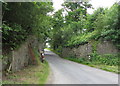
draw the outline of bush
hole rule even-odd
[[[111,55],[113,54],[109,54],[101,55],[93,54],[92,59],[91,57],[91,62],[98,62],[96,63],[101,64],[113,66],[117,66],[119,62],[118,63],[118,59],[120,56],[119,54],[115,54]]]
[[[2,25],[2,31],[3,29],[2,33],[3,37],[2,38],[3,42],[2,40],[3,46],[6,46],[14,49],[20,46],[20,45],[24,40],[25,42],[26,37],[25,33],[24,35],[25,31],[24,28],[23,30],[21,26],[17,24],[13,24],[11,27],[5,24]]]

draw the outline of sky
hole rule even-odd
[[[99,7],[108,7],[108,8],[112,6],[114,3],[120,1],[118,0],[90,0],[90,2],[92,5],[94,9],[88,9],[87,13],[88,12],[90,14],[92,14],[94,10],[98,8]],[[62,8],[61,4],[65,1],[63,0],[53,0],[53,6],[55,10],[56,11]]]

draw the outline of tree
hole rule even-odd
[[[2,12],[3,20],[3,27],[2,25],[3,30],[2,35],[3,33],[3,47],[13,48],[14,49],[18,46],[24,41],[26,40],[29,35],[34,35],[38,38],[39,38],[40,41],[43,41],[47,38],[45,37],[47,33],[46,33],[49,29],[51,27],[51,23],[50,21],[51,17],[46,14],[50,12],[53,10],[52,3],[48,2],[49,3],[41,2],[25,2],[27,3],[19,2],[8,2],[3,4],[3,14]],[[40,40],[41,37],[44,40]]]
[[[62,35],[62,30],[61,29],[64,25],[64,20],[62,12],[63,12],[63,9],[59,10],[54,14],[53,19],[53,27],[52,34],[51,39],[52,37],[51,42],[52,40],[51,45],[52,45],[54,49],[56,49],[60,46],[62,45],[62,40],[63,42]]]
[[[73,21],[77,22],[81,20],[81,18],[86,16],[87,12],[87,8],[91,8],[91,4],[88,4],[88,2],[84,2],[83,1],[79,2],[65,2],[63,5],[64,8],[67,13],[66,20],[66,22],[70,23],[68,22]]]

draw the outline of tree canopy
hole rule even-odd
[[[3,30],[2,35],[3,33],[3,46],[14,49],[15,48],[20,45],[23,41],[25,41],[28,36],[29,38],[29,35],[35,35],[38,39],[40,41],[44,41],[46,38],[49,30],[51,26],[51,16],[48,15],[48,13],[53,11],[52,3],[50,2],[24,2],[26,3],[22,2],[6,2],[8,3],[3,3],[3,8],[2,6],[3,13],[2,11],[3,21],[3,27],[2,25]]]
[[[120,6],[116,3],[108,9],[109,8],[99,8],[92,13],[93,14],[88,14],[87,12],[87,8],[92,8],[92,5],[87,2],[65,2],[64,4],[63,2],[63,7],[62,9],[57,11],[53,16],[54,23],[53,27],[53,31],[52,29],[54,35],[51,38],[52,41],[51,44],[54,49],[58,49],[62,47],[71,47],[76,46],[78,45],[87,43],[92,40],[97,40],[101,39],[111,41],[115,44],[118,49],[120,48],[120,31],[119,16],[120,18],[119,12]]]
[[[120,10],[120,6],[116,3],[108,9],[109,8],[99,8],[92,13],[94,14],[88,14],[87,12],[87,8],[92,8],[92,5],[87,2],[65,2],[62,4],[63,8],[54,13],[52,16],[51,16],[47,14],[53,11],[52,3],[50,2],[25,2],[27,3],[19,2],[9,2],[7,3],[3,3],[2,11],[3,10],[2,14],[3,18],[3,27],[2,25],[3,31],[3,46],[6,46],[11,48],[15,48],[21,44],[22,42],[26,40],[29,35],[35,35],[38,39],[40,41],[44,41],[49,38],[50,40],[50,44],[52,48],[57,49],[64,47],[71,47],[86,43],[92,40],[98,40],[100,39],[112,41],[117,47],[118,48],[120,48],[120,24],[119,20],[120,16],[119,12]]]

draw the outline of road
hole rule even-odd
[[[48,50],[45,50],[45,55],[46,59],[48,62],[50,66],[51,71],[47,85],[48,84],[118,84],[118,75],[114,73],[109,72],[95,68],[80,64],[70,61],[60,58],[59,56],[52,52]]]

